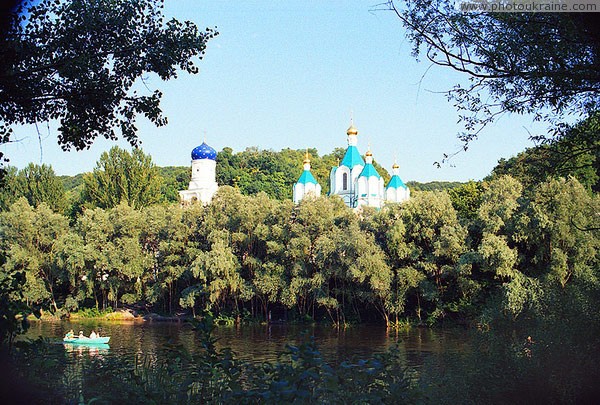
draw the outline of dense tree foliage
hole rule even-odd
[[[123,202],[128,204],[135,208],[147,206],[160,201],[161,197],[159,192],[161,187],[161,180],[150,156],[145,154],[138,148],[133,149],[132,154],[116,146],[102,154],[93,172],[84,175],[83,201],[90,203],[94,206],[102,208],[112,208]]]
[[[216,170],[218,185],[227,185],[238,188],[242,194],[253,195],[263,192],[273,199],[291,199],[293,186],[302,173],[306,150],[284,149],[278,152],[270,150],[262,150],[252,147],[240,152],[234,153],[231,148],[225,148],[218,153]],[[156,193],[160,201],[173,202],[179,202],[179,196],[178,191],[188,189],[191,173],[189,167],[180,166],[176,167],[157,167],[158,175],[161,179],[160,191]],[[331,153],[320,157],[316,149],[308,149],[311,161],[311,170],[322,186],[324,195],[328,192],[330,170],[343,156],[345,150],[338,148]],[[84,182],[84,174],[79,174],[75,176],[59,176],[66,190],[71,193],[70,200],[76,200],[83,189],[78,189]],[[425,190],[433,190],[454,187],[461,183],[434,182],[422,185],[413,181],[409,186]],[[375,161],[374,165],[387,184],[390,178],[389,173]],[[117,161],[113,170],[123,171]],[[104,158],[97,165],[105,165]],[[142,159],[140,154],[136,159]],[[83,198],[89,202],[90,198]],[[118,159],[115,155],[112,159]]]
[[[482,184],[471,180],[467,183],[462,184],[458,186],[448,190],[448,193],[453,205],[457,212],[458,218],[466,222],[471,222],[476,217],[477,211],[481,203]]]
[[[597,213],[600,207],[598,197],[587,192],[576,179],[549,179],[525,193],[519,181],[507,175],[481,184],[469,183],[451,197],[446,191],[420,192],[405,204],[391,204],[380,211],[366,210],[359,216],[333,196],[306,200],[296,206],[289,200],[276,200],[263,193],[247,196],[227,185],[220,188],[211,204],[182,207],[175,203],[133,207],[124,200],[110,208],[87,208],[69,224],[67,217],[48,208],[43,202],[34,207],[23,197],[0,215],[0,232],[2,236],[2,275],[7,279],[20,272],[25,275],[24,300],[62,314],[79,308],[135,305],[171,314],[181,308],[194,312],[208,308],[217,314],[240,319],[246,316],[265,319],[326,319],[335,324],[375,320],[397,325],[406,319],[432,324],[448,319],[487,323],[501,319],[518,319],[560,312],[555,306],[577,297],[568,310],[583,310],[596,304],[600,289],[597,264],[600,247]]]
[[[589,190],[596,192],[600,191],[600,113],[594,113],[586,120],[571,126],[565,126],[564,136],[551,143],[544,143],[534,148],[530,148],[507,160],[501,159],[488,178],[508,174],[520,180],[525,187],[531,187],[551,177],[557,178],[568,176],[574,176]]]
[[[406,204],[390,204],[379,211],[366,208],[358,215],[335,197],[309,198],[294,206],[288,195],[302,169],[299,163],[306,151],[285,149],[280,152],[251,149],[235,154],[227,148],[220,152],[216,171],[222,182],[234,183],[237,187],[221,186],[211,204],[184,207],[172,202],[189,181],[189,168],[156,168],[149,157],[137,148],[130,153],[116,147],[103,154],[94,171],[83,175],[83,184],[71,181],[70,209],[65,210],[63,185],[48,166],[29,165],[25,170],[9,170],[10,194],[2,193],[3,211],[0,216],[2,283],[16,287],[25,305],[39,306],[61,315],[82,308],[101,308],[131,305],[166,313],[207,310],[239,320],[245,317],[268,319],[326,319],[335,324],[377,320],[397,326],[409,319],[430,325],[447,319],[487,324],[499,319],[525,319],[539,315],[548,316],[554,307],[576,297],[582,311],[598,299],[598,197],[575,178],[562,179],[555,173],[529,179],[517,170],[505,170],[518,176],[503,175],[499,169],[484,182],[426,184],[438,190],[417,192]],[[327,173],[332,160],[343,153],[341,149],[321,158],[312,150],[313,170]],[[583,180],[597,179],[573,170]],[[579,126],[572,129],[576,138]]]
[[[67,201],[63,184],[55,174],[51,166],[45,165],[38,165],[31,163],[23,169],[18,171],[15,168],[9,167],[5,174],[3,186],[0,190],[0,210],[5,210],[9,208],[11,204],[21,197],[26,198],[30,205],[37,206],[41,203],[45,203],[56,212],[64,213],[67,203]]]
[[[440,181],[433,181],[425,183],[422,183],[414,181],[409,181],[405,184],[413,191],[429,191],[444,190],[448,190],[452,189],[461,185],[462,183],[458,182]]]
[[[193,58],[204,54],[207,41],[216,34],[214,30],[199,31],[196,25],[189,21],[181,22],[175,19],[165,21],[161,0],[136,0],[121,2],[106,0],[88,0],[66,1],[42,0],[22,2],[12,13],[8,28],[0,37],[0,143],[11,142],[11,126],[15,124],[29,124],[60,120],[58,141],[64,149],[89,147],[96,137],[117,138],[116,128],[133,146],[138,144],[135,121],[137,115],[142,114],[157,126],[167,123],[160,108],[161,93],[157,90],[147,95],[137,93],[137,82],[151,73],[163,80],[176,79],[179,69],[193,74],[199,72]]]
[[[291,199],[293,186],[298,179],[303,169],[302,163],[307,151],[311,161],[311,170],[314,175],[321,185],[323,194],[327,194],[329,190],[329,175],[332,167],[338,165],[344,156],[345,150],[337,147],[331,154],[320,156],[316,149],[300,150],[284,149],[279,152],[268,150],[260,150],[253,147],[234,154],[232,148],[225,148],[217,155],[217,182],[221,185],[228,185],[239,188],[243,194],[250,195],[264,192],[272,198],[283,199]],[[390,178],[389,173],[374,160],[374,165],[387,184]]]

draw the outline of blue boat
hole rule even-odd
[[[102,353],[108,351],[110,348],[109,344],[85,344],[67,343],[63,343],[66,350],[69,352],[85,350],[89,352],[91,356],[97,353]]]
[[[63,340],[64,343],[76,344],[93,345],[105,344],[109,343],[110,337],[98,337],[94,338],[84,337],[64,337]]]

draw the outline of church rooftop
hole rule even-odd
[[[371,163],[367,163],[369,164],[366,164],[359,176],[360,177],[372,177],[381,178],[381,177],[375,168]]]
[[[314,184],[318,184],[316,180],[310,171],[311,170],[304,170],[300,177],[298,181],[298,183],[303,184],[313,183]]]
[[[365,166],[365,163],[358,150],[356,146],[350,145],[347,149],[343,159],[340,166],[345,166],[351,169],[357,165]]]
[[[403,181],[402,181],[398,175],[393,175],[395,176],[392,176],[386,188],[386,189],[393,188],[397,188],[395,189],[402,188],[407,189],[407,187]]]

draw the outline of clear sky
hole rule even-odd
[[[201,27],[217,27],[220,34],[209,43],[205,58],[199,62],[200,73],[196,75],[181,74],[178,79],[166,83],[155,77],[148,77],[148,88],[163,90],[162,108],[169,121],[168,126],[157,128],[141,117],[138,127],[143,150],[160,166],[187,166],[190,162],[190,151],[204,140],[218,151],[225,146],[239,152],[251,146],[272,150],[317,148],[321,155],[329,153],[336,147],[346,147],[346,130],[349,125],[351,111],[359,134],[359,151],[364,155],[369,142],[375,159],[390,171],[396,156],[403,181],[455,181],[478,180],[487,175],[501,157],[509,158],[532,144],[527,137],[543,128],[529,117],[507,115],[485,130],[468,151],[455,157],[450,164],[437,168],[432,164],[461,147],[456,135],[461,129],[455,109],[442,92],[465,78],[450,70],[415,61],[400,21],[389,11],[371,11],[378,0],[355,1],[337,0],[270,1],[264,0],[244,1],[166,0],[165,13],[180,20],[191,20]],[[99,138],[91,149],[81,152],[62,152],[56,141],[56,125],[51,123],[49,127],[40,124],[41,144],[34,128],[17,128],[15,137],[23,140],[2,147],[14,166],[21,168],[30,162],[51,164],[57,174],[71,175],[92,170],[101,153],[116,144]],[[118,145],[128,147],[122,140]]]

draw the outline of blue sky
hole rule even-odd
[[[506,115],[485,130],[468,151],[455,157],[450,164],[435,169],[433,163],[461,147],[456,135],[461,129],[455,109],[442,92],[459,82],[466,83],[466,78],[450,70],[415,61],[401,24],[391,12],[371,10],[378,1],[224,1],[166,0],[165,13],[180,20],[191,20],[201,27],[217,27],[220,34],[209,43],[205,58],[199,62],[200,73],[196,75],[181,74],[178,79],[168,82],[150,76],[146,82],[150,90],[157,88],[163,91],[162,109],[169,120],[168,126],[157,128],[142,118],[137,122],[144,152],[150,154],[158,166],[189,166],[191,150],[206,138],[207,143],[219,151],[225,146],[239,152],[250,146],[273,150],[315,148],[322,154],[330,153],[335,147],[345,147],[351,111],[359,133],[359,151],[364,154],[369,142],[375,159],[390,171],[395,158],[400,166],[400,175],[404,181],[455,181],[478,180],[487,175],[501,157],[509,158],[532,144],[528,139],[530,133],[543,130],[542,124],[534,123],[531,117]],[[62,152],[56,142],[56,123],[49,126],[40,125],[41,145],[34,127],[16,128],[16,137],[23,140],[3,147],[13,165],[21,168],[30,162],[51,164],[57,174],[73,174],[92,170],[101,153],[116,143],[98,139],[90,150],[79,152]],[[115,144],[128,148],[122,141]]]

